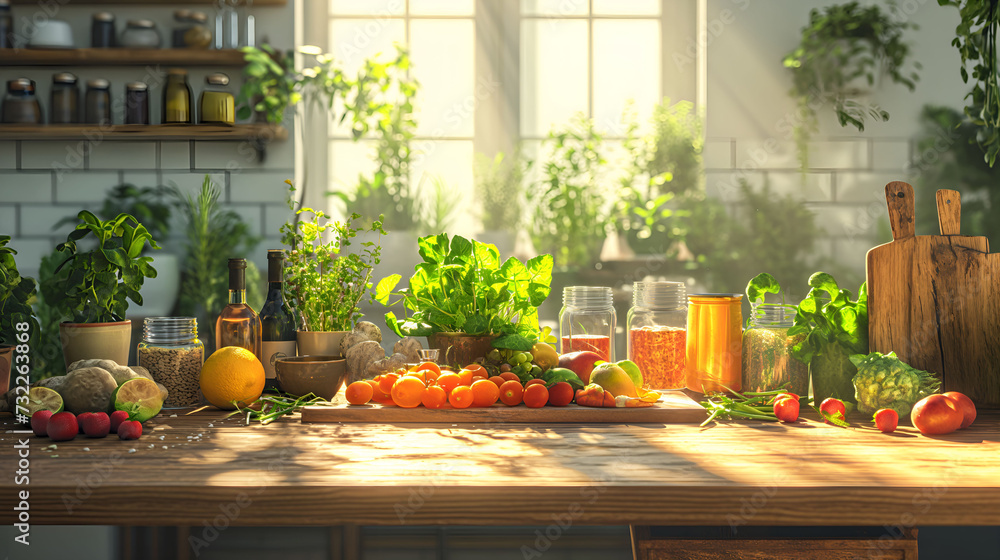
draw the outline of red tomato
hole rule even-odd
[[[548,400],[549,405],[558,407],[567,406],[574,399],[574,391],[571,385],[566,382],[558,382],[548,389],[549,393]]]
[[[895,410],[889,409],[880,409],[873,415],[873,421],[875,422],[877,429],[884,433],[890,433],[894,432],[898,424],[898,414]]]
[[[773,406],[773,410],[778,419],[784,422],[795,422],[798,420],[800,404],[798,400],[787,397],[778,399]]]
[[[820,410],[825,413],[834,417],[838,417],[841,419],[846,419],[846,408],[843,402],[835,398],[827,398],[820,404]],[[827,423],[832,423],[827,420],[823,420]]]
[[[542,384],[535,384],[525,387],[523,394],[523,401],[526,406],[530,408],[539,408],[544,407],[547,402],[549,397],[549,393],[543,382]]]

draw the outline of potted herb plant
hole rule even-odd
[[[547,254],[535,257],[524,263],[512,257],[502,262],[495,246],[457,236],[451,238],[445,233],[419,238],[419,253],[423,260],[416,268],[407,288],[393,292],[401,278],[400,274],[387,277],[378,283],[376,299],[388,307],[402,302],[405,316],[399,320],[392,311],[385,313],[387,327],[399,336],[427,336],[429,348],[437,348],[447,363],[466,365],[487,354],[493,347],[530,351],[539,333],[538,308],[551,292],[553,257]],[[393,295],[399,297],[395,302],[389,302]]]
[[[886,122],[890,114],[879,106],[868,101],[869,91],[885,78],[912,91],[919,76],[917,72],[921,67],[918,62],[907,68],[911,48],[904,40],[905,31],[917,28],[905,18],[895,17],[897,8],[891,1],[887,12],[877,5],[866,5],[854,1],[811,11],[808,24],[802,28],[800,45],[785,56],[782,64],[792,72],[793,87],[790,93],[798,102],[802,118],[794,132],[802,171],[808,168],[808,144],[812,134],[818,127],[816,112],[819,107],[832,106],[841,127],[851,125],[863,132],[867,117]]]
[[[68,274],[55,275],[43,282],[41,289],[45,300],[54,304],[63,315],[73,317],[72,322],[64,322],[59,325],[65,365],[81,359],[111,359],[120,364],[128,364],[131,335],[131,321],[124,319],[130,302],[142,305],[140,291],[146,278],[154,278],[157,272],[151,265],[152,257],[142,255],[144,247],[160,248],[149,232],[135,217],[124,213],[105,221],[85,209],[77,215],[80,222],[63,243],[55,249],[64,257],[59,267],[68,269]],[[79,242],[96,241],[96,246],[89,250],[80,249]]]
[[[303,355],[339,356],[341,341],[361,316],[359,304],[366,295],[373,303],[372,282],[373,269],[380,262],[381,236],[386,234],[381,221],[376,219],[368,228],[354,228],[353,223],[362,217],[353,213],[345,222],[333,221],[322,211],[305,207],[295,210],[295,220],[281,226],[282,241],[290,248],[286,251],[285,268],[285,283],[289,299],[301,318],[302,327],[297,334],[298,354]],[[368,233],[376,239],[361,242],[361,251],[347,251],[358,233]],[[294,197],[289,196],[289,208],[295,209]],[[296,190],[290,181],[286,181],[292,194]]]
[[[36,291],[36,284],[33,279],[20,276],[14,256],[17,251],[7,246],[11,236],[2,235],[0,239],[0,391],[6,392],[9,388],[10,372],[15,345],[27,345],[39,331],[38,323],[31,309],[30,302]]]

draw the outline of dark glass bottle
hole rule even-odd
[[[53,83],[50,97],[51,101],[50,124],[72,124],[80,122],[79,103],[79,91],[77,85],[77,77],[70,72],[56,73],[53,77]]]
[[[113,13],[108,12],[98,12],[93,15],[91,30],[91,48],[110,48],[116,46],[115,18]]]
[[[85,113],[84,122],[90,124],[111,125],[110,92],[109,94],[110,83],[104,79],[92,79],[87,82],[87,89],[85,99]]]
[[[219,315],[216,325],[216,350],[229,346],[236,346],[245,348],[253,353],[259,360],[261,356],[261,323],[257,314],[246,302],[246,284],[245,280],[246,258],[231,258],[228,263],[229,271],[229,293],[228,304]]]
[[[142,82],[130,82],[126,86],[125,124],[135,124],[146,125],[150,124],[149,117],[148,84]]]
[[[260,311],[260,318],[262,329],[262,361],[266,375],[265,389],[277,389],[273,360],[279,357],[296,355],[296,325],[294,312],[283,296],[283,270],[284,250],[268,250],[268,288],[266,300]]]

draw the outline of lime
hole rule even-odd
[[[40,386],[29,389],[27,410],[29,417],[39,410],[49,410],[54,414],[63,411],[64,405],[63,399],[59,393],[52,389]]]
[[[115,410],[122,410],[128,412],[130,419],[143,422],[155,416],[160,412],[163,402],[159,388],[154,381],[142,377],[127,380],[116,389],[112,396],[113,405]]]
[[[643,387],[643,376],[640,369],[637,364],[630,360],[623,360],[616,363],[616,365],[625,371],[631,379],[636,387],[639,388]]]

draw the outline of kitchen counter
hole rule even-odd
[[[1000,411],[982,412],[973,427],[941,438],[924,437],[907,426],[891,435],[882,435],[866,424],[842,430],[807,418],[796,425],[732,422],[701,428],[695,425],[498,424],[438,425],[302,424],[292,417],[266,426],[244,424],[244,420],[213,409],[189,414],[187,410],[166,410],[145,425],[141,440],[83,438],[54,444],[49,439],[14,432],[12,416],[0,416],[3,476],[0,485],[0,521],[14,524],[17,491],[28,490],[31,524],[214,525],[452,524],[543,525],[558,523],[623,525],[1000,525]],[[15,485],[16,445],[27,438],[29,485]]]

